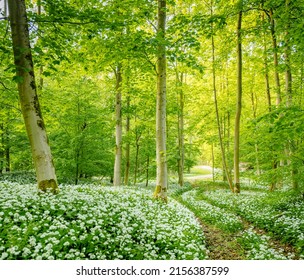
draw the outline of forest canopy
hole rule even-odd
[[[77,182],[94,177],[103,178],[117,185],[145,182],[156,178],[158,166],[165,161],[164,170],[168,168],[169,178],[164,180],[177,180],[180,185],[184,184],[183,174],[196,164],[206,164],[222,170],[220,179],[227,180],[232,190],[236,192],[242,176],[251,178],[273,190],[284,185],[303,188],[303,69],[303,12],[304,6],[303,1],[214,1],[149,1],[137,0],[115,1],[42,0],[38,1],[26,1],[26,9],[29,40],[35,74],[35,83],[56,172],[59,182]],[[20,85],[25,80],[15,68],[10,24],[13,15],[9,13],[7,1],[1,1],[0,35],[1,39],[0,95],[0,172],[21,171],[30,171],[34,169],[29,142],[24,128],[16,83]],[[158,117],[165,122],[159,134],[156,110],[158,102],[156,95],[166,92],[162,105],[165,111]],[[155,145],[161,136],[163,144]],[[166,77],[159,83],[159,77]],[[166,2],[166,6],[157,6]]]

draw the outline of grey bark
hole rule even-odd
[[[122,107],[121,101],[122,103],[122,94],[121,90],[122,82],[122,78],[121,65],[118,65],[116,71],[115,70],[116,78],[116,101],[115,106],[116,128],[116,137],[115,158],[114,168],[113,185],[116,186],[120,186],[121,184],[121,171],[122,149],[122,115],[121,111]]]
[[[157,34],[158,40],[157,63],[157,89],[156,112],[156,155],[157,171],[156,186],[154,194],[154,197],[162,200],[167,202],[167,184],[168,176],[167,172],[166,145],[166,63],[165,31],[166,27],[166,0],[158,0],[158,17]]]
[[[47,135],[39,104],[35,80],[34,69],[30,44],[25,2],[24,0],[17,1],[9,0],[8,2],[9,14],[14,54],[14,58],[18,79],[18,87],[20,103],[23,116],[28,137],[30,142],[37,179],[39,189],[43,191],[50,190],[54,193],[58,192],[58,186],[50,148],[48,141]]]

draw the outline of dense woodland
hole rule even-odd
[[[304,0],[237,0],[233,1],[213,0],[200,1],[192,0],[104,0],[30,0],[26,1],[0,0],[0,174],[3,196],[14,197],[14,187],[21,196],[28,192],[38,199],[34,191],[15,186],[12,178],[20,176],[28,183],[35,172],[39,190],[51,190],[65,206],[66,200],[77,208],[76,196],[89,208],[90,203],[85,193],[106,200],[116,196],[109,187],[107,195],[97,190],[95,185],[122,186],[129,192],[129,197],[124,193],[115,207],[127,202],[135,208],[144,209],[142,202],[133,200],[134,186],[141,186],[143,192],[154,193],[154,197],[166,202],[168,196],[186,206],[201,220],[232,232],[247,230],[242,242],[245,252],[250,246],[246,243],[255,233],[243,226],[241,218],[278,236],[284,234],[286,242],[292,247],[287,250],[290,258],[303,258],[304,209],[302,204],[304,183]],[[180,244],[196,242],[191,252],[169,253],[164,249],[155,253],[149,249],[140,253],[138,247],[130,256],[129,251],[110,250],[108,255],[82,252],[77,255],[56,255],[55,258],[73,258],[110,259],[115,258],[182,259],[205,258],[208,254],[199,234],[199,225],[195,225],[187,211],[179,209],[175,201],[166,216],[170,220],[178,210],[194,231]],[[193,171],[193,166],[202,164],[212,166],[212,182],[190,184],[185,175]],[[285,209],[289,216],[299,220],[297,231],[289,230],[286,224],[272,224],[273,217],[281,218]],[[257,198],[263,193],[260,205],[250,200],[248,182],[253,182]],[[40,208],[47,207],[61,213],[64,209],[57,209],[53,198],[47,202],[39,202]],[[267,210],[261,220],[251,213],[250,207]],[[269,253],[259,258],[281,259],[286,257]],[[223,215],[241,215],[227,218],[233,225],[218,217],[223,209]],[[149,207],[167,207],[157,201],[153,203]],[[178,238],[178,225],[174,237],[168,235],[168,240]],[[12,251],[1,256],[15,258]],[[252,259],[257,255],[249,252],[246,256]],[[91,189],[84,186],[86,182],[94,185]],[[30,258],[29,254],[23,253],[23,258]],[[238,193],[248,196],[237,198]],[[234,258],[245,258],[237,254]],[[266,239],[258,241],[263,245]]]

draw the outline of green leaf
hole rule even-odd
[[[17,83],[23,83],[24,80],[22,76],[19,76],[15,75],[12,80]]]

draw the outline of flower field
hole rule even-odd
[[[173,200],[168,205],[152,200],[149,193],[128,188],[98,187],[89,185],[83,186],[61,186],[61,192],[56,196],[49,194],[38,194],[34,185],[20,185],[16,183],[2,182],[0,186],[0,259],[110,259],[205,259],[207,254],[203,232],[193,214],[183,206]]]
[[[61,185],[59,194],[38,193],[34,184],[25,182],[21,184],[11,181],[1,181],[0,186],[0,259],[66,259],[70,260],[83,259],[114,260],[114,259],[179,260],[208,259],[210,251],[201,223],[213,226],[224,233],[229,234],[238,245],[240,255],[245,259],[260,260],[304,259],[304,200],[286,191],[271,193],[264,189],[245,188],[238,196],[221,187],[208,188],[204,185],[196,187],[188,186],[184,188],[171,186],[169,203],[165,204],[152,199],[151,188],[138,187],[103,187],[95,185]],[[286,243],[293,250],[284,248]]]
[[[272,193],[265,190],[244,190],[239,195],[232,194],[228,189],[217,189],[209,190],[204,187],[193,188],[184,192],[178,191],[175,197],[195,213],[204,222],[214,225],[222,230],[234,233],[245,254],[247,259],[283,259],[304,258],[304,200],[285,191]],[[297,258],[293,252],[283,253],[281,248],[274,248],[271,239],[293,246],[296,250],[298,256]],[[265,232],[261,234],[261,229]]]

